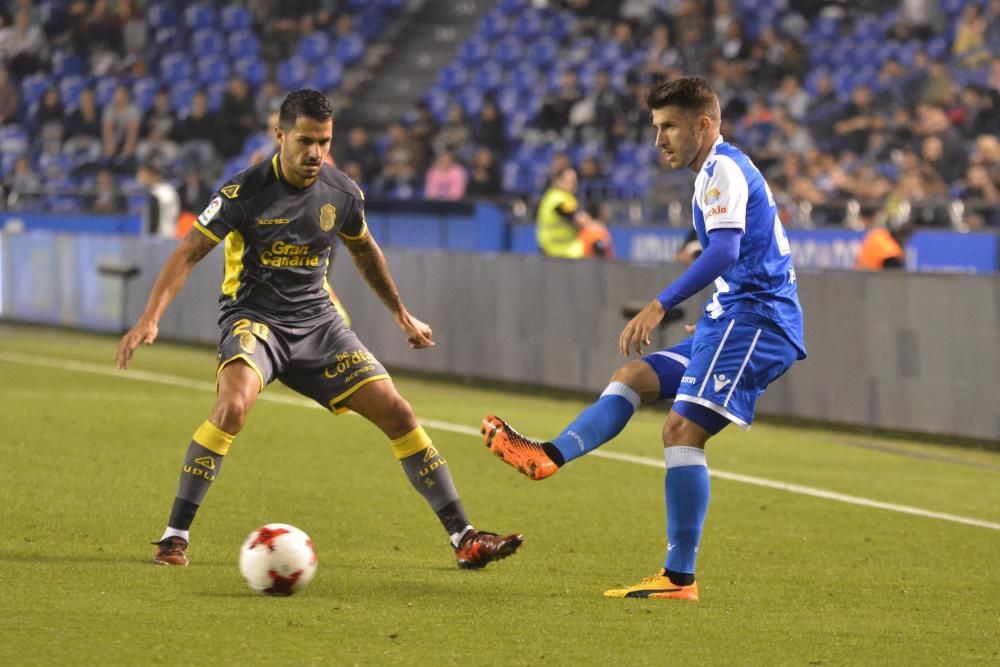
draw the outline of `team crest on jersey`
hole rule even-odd
[[[257,343],[256,337],[252,333],[246,332],[241,334],[239,340],[241,349],[248,354],[253,354],[255,351]]]
[[[706,191],[704,198],[704,203],[709,206],[713,205],[718,202],[721,197],[722,192],[718,189],[713,187]]]
[[[334,227],[336,220],[336,207],[329,203],[322,205],[320,212],[320,227],[324,232],[328,232]]]
[[[198,216],[198,222],[203,225],[208,224],[215,216],[221,208],[222,200],[219,196],[215,196],[203,212]]]

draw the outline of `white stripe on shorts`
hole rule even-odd
[[[704,379],[698,393],[699,398],[703,396],[703,393],[708,381],[711,376],[718,359],[732,329],[735,324],[735,320],[731,320],[729,325],[717,349],[710,366],[707,371]]]
[[[747,365],[751,355],[757,343],[761,333],[761,329],[758,328],[747,354],[743,362],[728,394],[723,404],[723,407],[727,407],[733,393]]]
[[[678,362],[686,368],[690,364],[690,359],[674,352],[664,350],[653,353],[656,355],[660,355]]]

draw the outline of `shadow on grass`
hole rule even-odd
[[[74,554],[40,553],[32,554],[5,552],[0,551],[0,562],[51,565],[56,565],[74,563],[89,563],[107,565],[134,565],[164,570],[175,569],[165,566],[159,566],[152,562],[151,557],[145,558],[139,558],[112,552],[98,552],[87,554]],[[232,563],[206,561],[197,563],[199,567],[212,568],[227,568],[232,567]]]

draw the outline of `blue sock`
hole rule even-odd
[[[670,446],[665,448],[664,453],[666,463],[665,490],[668,547],[664,567],[672,572],[693,574],[701,535],[709,502],[710,485],[704,450],[694,447]]]
[[[640,404],[640,396],[633,390],[621,382],[611,382],[597,401],[585,410],[556,438],[551,442],[566,462],[583,455],[605,443],[620,433]]]

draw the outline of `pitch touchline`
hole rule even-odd
[[[1000,524],[972,518],[843,494],[806,486],[788,483],[714,469],[709,469],[711,477],[851,504],[1000,531]],[[214,392],[215,383],[200,381],[159,373],[134,369],[124,372],[93,363],[0,351],[0,361],[61,370],[96,374],[119,378]],[[620,453],[597,450],[589,454],[602,458],[663,469],[665,465],[663,460]],[[421,419],[422,424],[430,428],[460,434],[479,437],[480,433],[477,428],[436,420]],[[259,399],[280,403],[322,409],[320,405],[308,399],[272,393],[263,393]]]

